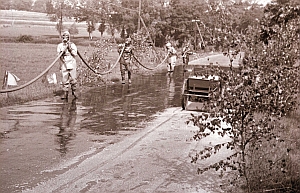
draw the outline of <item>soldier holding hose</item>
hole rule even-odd
[[[133,48],[131,44],[131,38],[127,38],[125,42],[125,44],[120,44],[118,47],[118,53],[122,55],[119,62],[120,64],[120,69],[122,81],[122,84],[125,84],[125,73],[127,70],[128,76],[128,82],[130,85],[131,81],[131,63],[133,52]],[[123,49],[123,53],[121,53],[122,51]]]
[[[62,36],[62,43],[58,44],[57,49],[59,55],[62,51],[63,52],[62,56],[60,58],[60,70],[62,74],[62,79],[63,89],[64,93],[61,99],[67,99],[68,95],[69,85],[71,85],[72,95],[76,98],[77,98],[76,91],[77,82],[76,61],[75,57],[77,56],[77,48],[75,44],[71,42],[70,41],[70,33],[67,31],[65,31]]]

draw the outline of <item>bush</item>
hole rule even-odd
[[[22,43],[28,42],[32,42],[33,41],[33,37],[30,35],[21,35],[17,37],[16,41],[19,42],[24,42]]]
[[[212,73],[218,73],[222,85],[221,89],[212,92],[210,100],[203,102],[203,110],[210,112],[211,117],[222,117],[211,120],[209,116],[204,115],[192,116],[191,121],[200,128],[193,136],[195,140],[200,140],[215,132],[222,137],[226,136],[231,138],[231,140],[206,147],[197,152],[192,158],[192,163],[209,158],[218,152],[226,148],[234,152],[228,157],[206,167],[199,167],[197,172],[202,173],[212,169],[220,172],[222,176],[229,171],[233,176],[229,182],[235,187],[249,193],[256,192],[299,192],[299,166],[298,162],[299,158],[298,138],[291,139],[299,132],[298,122],[292,124],[283,120],[294,115],[298,117],[299,107],[299,82],[300,66],[298,66],[300,48],[298,42],[300,17],[298,6],[271,4],[265,8],[265,15],[261,18],[259,26],[249,26],[244,35],[239,38],[239,32],[231,29],[229,34],[227,30],[223,31],[227,42],[221,46],[230,63],[240,48],[245,52],[243,62],[239,64],[239,73],[233,70],[227,71],[212,69]],[[230,18],[226,19],[228,14],[220,15],[223,26],[230,26]],[[222,120],[228,125],[220,129]],[[291,131],[292,135],[287,135],[287,131]]]

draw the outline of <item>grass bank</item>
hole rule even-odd
[[[30,81],[36,77],[41,73],[55,60],[57,56],[56,49],[57,44],[43,44],[21,43],[0,43],[0,57],[1,61],[0,76],[3,81],[6,70],[16,75],[20,80],[17,85],[22,85]],[[29,86],[17,91],[8,93],[1,93],[0,98],[0,107],[15,104],[21,103],[50,96],[62,89],[61,88],[60,85],[49,84],[44,76]],[[57,62],[49,71],[49,73],[57,73],[58,82],[62,81],[61,80],[59,69],[59,63]],[[118,73],[117,69],[110,74],[103,77],[105,81],[116,80]],[[89,46],[78,46],[78,50],[83,54],[88,53],[93,49]],[[112,51],[107,57],[107,60],[115,61],[118,55],[116,51]],[[86,68],[78,57],[77,58],[78,68]]]

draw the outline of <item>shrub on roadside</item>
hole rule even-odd
[[[31,42],[34,40],[32,36],[30,35],[21,35],[17,37],[16,40],[18,42],[26,43]]]
[[[220,143],[206,147],[195,154],[192,158],[193,163],[210,157],[224,148],[234,151],[231,155],[206,167],[199,167],[197,172],[202,173],[210,169],[214,169],[222,174],[227,170],[236,175],[229,181],[244,192],[300,192],[299,181],[300,177],[299,168],[299,150],[297,146],[299,139],[291,139],[291,135],[299,133],[299,122],[288,125],[289,121],[282,122],[299,110],[299,84],[300,66],[296,64],[299,59],[299,30],[300,16],[299,7],[287,4],[281,5],[274,3],[266,7],[264,16],[261,20],[259,26],[249,26],[246,33],[241,35],[238,31],[231,30],[229,34],[227,30],[223,30],[224,36],[231,40],[224,44],[224,55],[228,55],[230,63],[232,54],[241,47],[237,42],[241,42],[244,47],[245,57],[243,61],[239,66],[240,72],[217,70],[222,84],[221,88],[212,92],[210,100],[204,103],[204,109],[210,112],[212,116],[217,116],[230,126],[226,128],[220,128],[221,120],[217,119],[210,121],[207,116],[193,116],[190,120],[200,128],[194,135],[194,140],[199,140],[211,134],[216,133],[222,137],[227,136],[232,139],[228,142]],[[230,19],[235,17],[229,13],[220,16],[224,26],[230,26]]]

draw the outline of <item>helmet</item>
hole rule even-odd
[[[167,49],[169,47],[171,47],[171,43],[167,43],[166,45]]]
[[[69,42],[70,38],[70,33],[68,31],[64,31],[66,32],[63,32],[62,37],[64,43]]]
[[[132,40],[130,39],[132,38],[127,38],[125,42],[125,44],[130,44]]]

